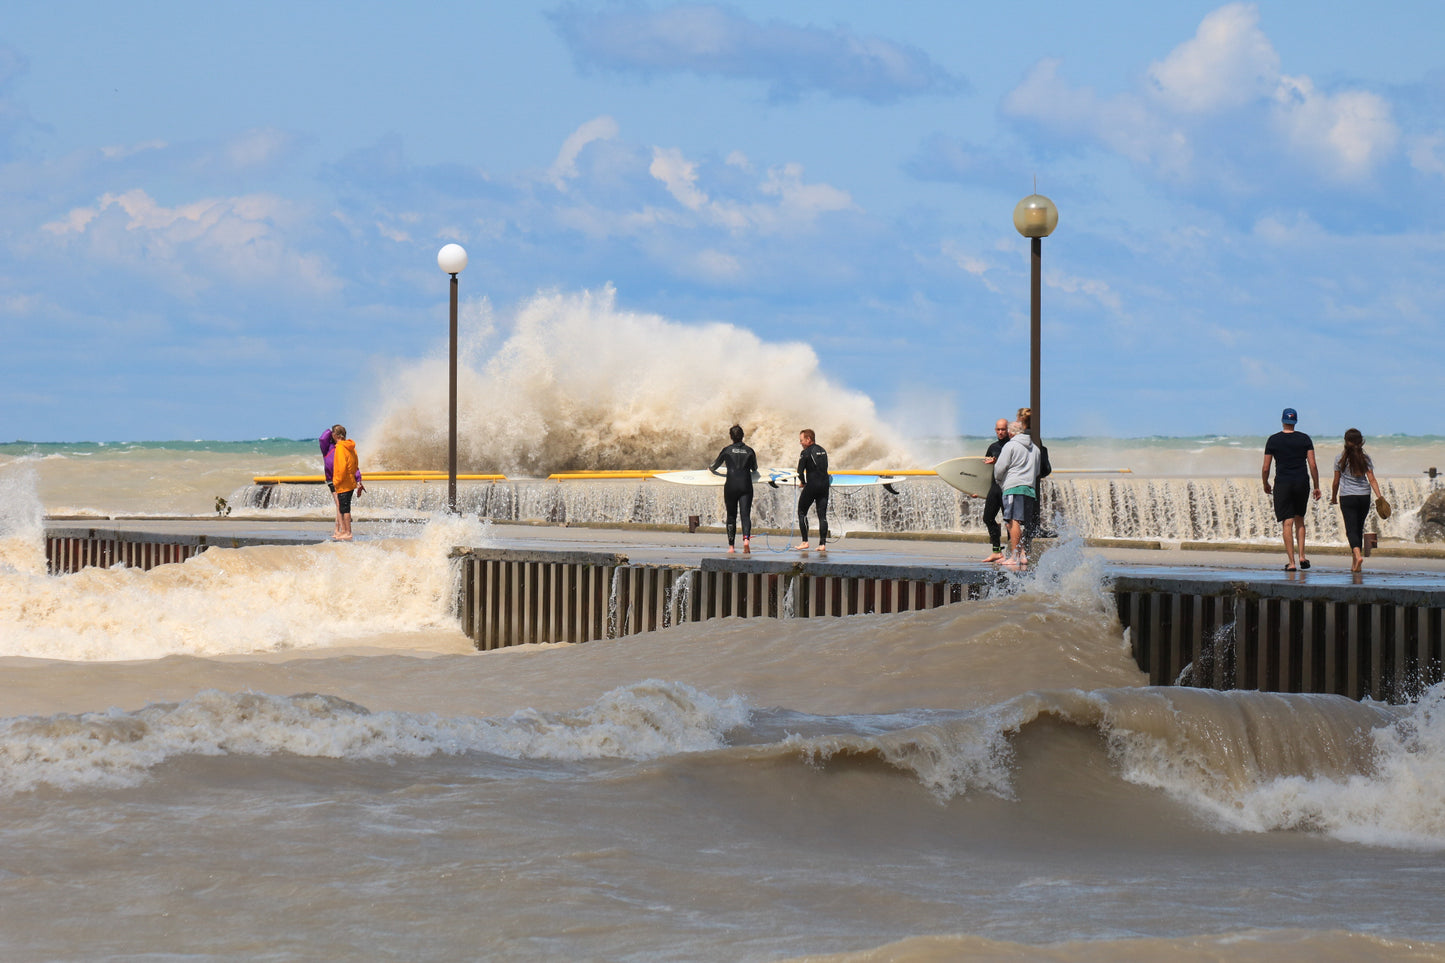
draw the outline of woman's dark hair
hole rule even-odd
[[[1364,451],[1364,440],[1361,432],[1357,429],[1351,428],[1344,433],[1344,447],[1340,461],[1341,469],[1344,473],[1356,476],[1365,476],[1370,469],[1369,461]]]
[[[742,443],[744,436],[744,431],[739,425],[735,425],[730,428],[730,434],[731,440],[735,443]]]

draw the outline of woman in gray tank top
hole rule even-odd
[[[1352,572],[1361,572],[1363,563],[1363,528],[1371,506],[1370,493],[1380,498],[1380,489],[1374,474],[1372,461],[1364,450],[1364,438],[1359,430],[1351,428],[1344,434],[1344,449],[1335,462],[1330,502],[1340,504],[1347,539],[1353,555]]]

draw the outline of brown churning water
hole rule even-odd
[[[147,572],[93,569],[59,578],[43,574],[35,484],[0,476],[0,813],[9,870],[0,878],[0,957],[11,959],[108,959],[169,954],[202,958],[612,959],[1201,959],[1440,958],[1445,951],[1440,895],[1445,889],[1445,712],[1438,687],[1415,706],[1394,707],[1330,697],[1148,688],[1134,664],[1088,551],[1056,548],[1041,576],[992,598],[919,613],[787,621],[722,620],[612,641],[475,652],[452,620],[450,546],[496,539],[477,521],[435,519],[412,537],[295,548],[219,549]]]

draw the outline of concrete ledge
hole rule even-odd
[[[630,564],[627,556],[615,553],[568,550],[560,551],[543,551],[523,549],[473,548],[459,547],[453,549],[452,556],[470,556],[483,561],[526,562],[540,562],[590,565],[613,567]]]
[[[88,527],[62,528],[46,528],[45,536],[51,538],[92,540],[103,539],[126,543],[146,543],[233,548],[272,545],[295,546],[313,545],[328,540],[324,537],[298,538],[282,536],[236,536],[150,532]]]

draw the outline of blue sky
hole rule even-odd
[[[1037,184],[1061,208],[1060,227],[1044,244],[1044,434],[1266,434],[1289,404],[1309,431],[1439,433],[1445,240],[1445,4],[1418,2],[1081,3],[666,2],[115,4],[13,4],[0,19],[0,440],[299,437],[387,391],[386,367],[445,351],[446,283],[434,255],[446,241],[467,246],[463,318],[503,337],[511,316],[536,295],[615,289],[615,306],[685,325],[730,322],[769,342],[806,342],[828,379],[866,394],[909,434],[986,433],[994,416],[1028,399],[1028,246],[1011,228],[1012,207]],[[677,365],[732,365],[747,380],[747,359],[678,357]]]

